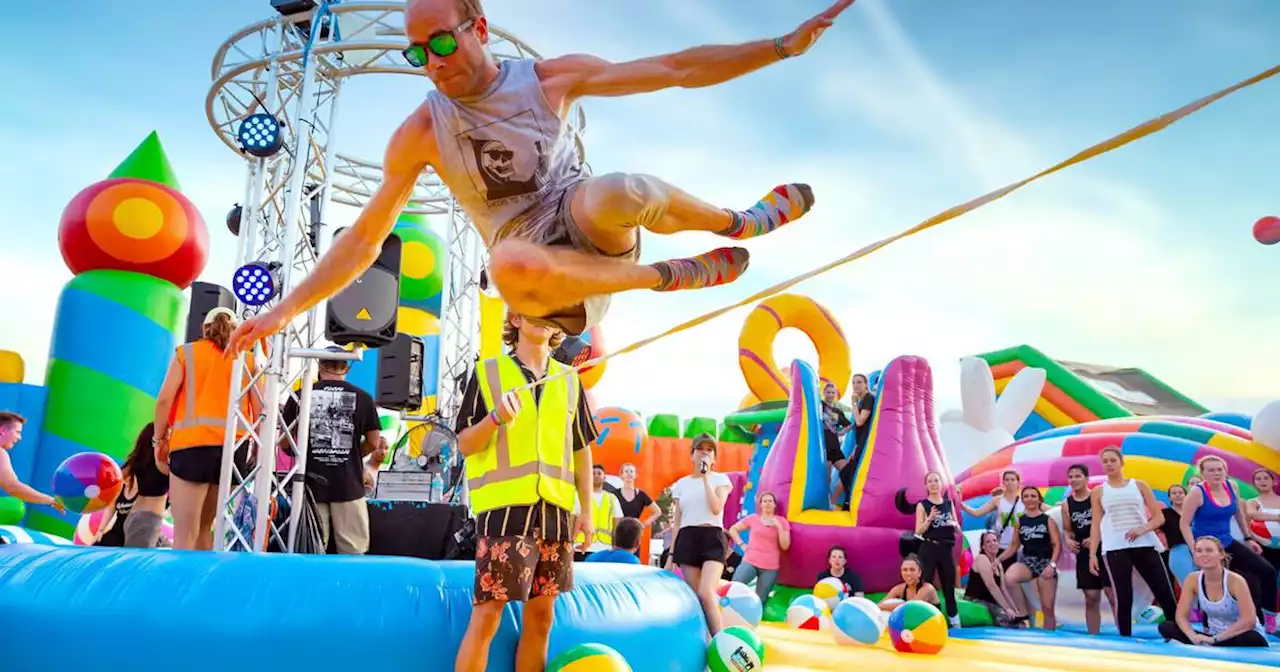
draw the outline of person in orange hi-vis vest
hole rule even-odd
[[[202,338],[177,348],[158,397],[155,412],[155,436],[156,464],[170,475],[171,510],[174,523],[174,550],[212,550],[213,536],[224,441],[231,395],[237,392],[230,386],[234,359],[225,356],[228,339],[237,325],[235,314],[230,309],[219,307],[210,311],[204,320]],[[260,395],[248,395],[239,410],[252,422],[261,410]],[[241,387],[247,383],[252,372],[246,370]],[[245,437],[242,430],[237,436],[237,442]],[[247,365],[254,367],[251,354]]]

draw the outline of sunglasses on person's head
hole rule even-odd
[[[415,67],[424,67],[428,60],[428,52],[442,58],[451,56],[458,50],[459,46],[457,37],[458,33],[469,29],[474,25],[475,19],[469,19],[450,30],[445,30],[434,33],[423,43],[416,43],[403,50],[402,53],[409,64]]]

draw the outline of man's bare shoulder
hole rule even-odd
[[[389,174],[403,173],[416,175],[435,161],[438,155],[438,149],[434,134],[434,126],[429,108],[425,101],[405,119],[393,134],[387,148],[384,169]]]

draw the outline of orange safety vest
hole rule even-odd
[[[231,381],[234,360],[226,358],[223,352],[211,340],[203,339],[180,346],[176,352],[176,362],[183,370],[183,381],[174,404],[174,415],[169,446],[171,451],[200,446],[222,446],[224,443],[230,397],[239,390],[232,390]],[[241,404],[241,411],[250,422],[256,418],[260,404],[253,399],[254,395],[246,395]],[[247,370],[242,379],[241,388],[248,384],[250,377]],[[253,360],[251,354],[246,357],[246,366],[251,370]],[[246,432],[241,428],[237,433],[237,440],[242,439]]]

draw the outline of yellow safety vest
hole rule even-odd
[[[612,503],[616,496],[605,490],[597,503],[593,505],[592,517],[594,529],[593,541],[603,543],[612,546],[613,540],[613,513],[614,509]],[[578,533],[575,539],[575,543],[580,543],[584,541],[584,535]]]
[[[536,404],[531,389],[519,391],[523,408],[509,424],[499,426],[485,448],[464,459],[472,510],[477,513],[510,506],[530,505],[542,500],[568,511],[574,507],[576,492],[572,435],[580,389],[577,373],[555,377],[566,368],[554,359],[548,362],[548,378]],[[505,393],[529,384],[518,364],[508,354],[478,363],[477,374],[481,393],[488,408],[492,410]]]

